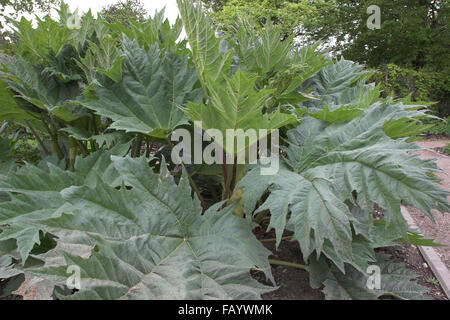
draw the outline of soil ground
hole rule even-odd
[[[417,247],[407,244],[404,244],[393,247],[389,247],[380,249],[390,255],[392,260],[396,262],[400,262],[404,263],[407,268],[415,272],[418,276],[417,281],[419,284],[428,287],[428,292],[424,294],[434,300],[447,300],[445,294],[439,284],[433,281],[436,279]]]
[[[272,265],[272,272],[279,289],[263,295],[262,298],[266,300],[321,300],[325,297],[320,290],[312,289],[309,285],[309,277],[307,272],[301,269],[296,268]],[[439,284],[434,282],[435,278],[433,274],[417,247],[406,244],[400,244],[396,246],[379,249],[390,255],[393,261],[404,263],[406,267],[418,275],[417,279],[418,283],[428,288],[428,292],[424,295],[434,300],[447,300],[445,294]],[[282,241],[276,252],[274,242],[264,242],[265,246],[275,254],[271,258],[292,262],[300,264],[304,264],[299,246],[297,242]],[[266,233],[259,231],[257,237],[262,240],[265,240],[276,237],[273,232]],[[263,274],[254,274],[255,278],[268,285],[272,285],[265,281]],[[381,216],[381,212],[375,211],[374,216]]]
[[[304,270],[298,268],[288,267],[276,265],[272,265],[272,273],[279,289],[262,295],[262,298],[266,300],[320,300],[324,299],[324,296],[320,290],[311,288],[309,284],[309,274]],[[277,251],[273,240],[268,242],[263,242],[266,248],[275,253],[269,258],[300,264],[305,264],[303,260],[299,245],[297,241],[282,241]],[[261,231],[257,233],[258,239],[265,241],[275,238],[275,234],[273,231],[266,233]],[[273,284],[263,281],[264,277],[254,276],[259,280],[269,285]],[[291,234],[286,233],[285,236],[289,236]]]
[[[434,249],[445,265],[450,269],[450,214],[442,214],[436,211],[433,212],[436,224],[423,213],[414,208],[408,207],[408,210],[416,223],[420,231],[424,233],[428,237],[435,239],[435,242],[445,245],[446,246],[434,248]],[[448,143],[450,143],[450,138],[430,138],[416,143],[427,150],[422,150],[418,152],[421,158],[424,159],[436,158],[437,165],[446,172],[438,173],[437,176],[442,179],[441,183],[442,187],[450,191],[450,156],[443,153],[442,148]]]

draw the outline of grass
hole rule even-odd
[[[445,135],[450,136],[450,117],[447,117],[442,120],[434,119],[428,119],[424,122],[427,124],[433,124],[435,125],[428,130],[428,134],[437,135]]]
[[[426,282],[433,285],[439,285],[439,283],[437,279],[433,277],[431,277],[427,279]]]
[[[448,142],[444,148],[444,152],[449,155],[450,155],[450,143],[449,144]]]

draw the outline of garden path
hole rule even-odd
[[[408,207],[408,210],[415,221],[419,229],[427,236],[435,239],[435,242],[447,245],[444,247],[439,247],[435,248],[438,255],[446,266],[450,269],[450,213],[442,214],[436,211],[433,211],[436,223],[434,223],[420,211],[414,208]],[[440,185],[450,191],[450,156],[444,154],[436,151],[441,150],[448,143],[450,143],[450,139],[434,138],[416,142],[423,150],[417,151],[422,159],[429,159],[435,158],[439,167],[445,171],[437,174],[442,180]]]

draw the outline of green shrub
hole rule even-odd
[[[445,135],[450,136],[450,117],[447,117],[442,120],[436,119],[425,119],[422,121],[426,124],[433,125],[427,132],[428,134],[437,135]]]
[[[448,154],[449,156],[450,154],[450,143],[447,143],[445,147],[444,148],[444,152]]]
[[[9,123],[5,122],[1,127],[2,127],[0,134],[1,137],[8,142],[11,157],[13,157],[17,161],[21,163],[26,162],[33,163],[37,164],[40,160],[39,155],[40,154],[38,145],[32,134],[27,132],[26,128],[20,126],[13,123]]]
[[[412,101],[420,102],[427,101],[438,102],[431,108],[437,116],[442,117],[450,116],[450,83],[448,74],[429,71],[424,69],[418,70],[404,68],[394,64],[388,64],[378,69],[373,76],[372,80],[380,84],[380,88],[385,96],[391,95],[398,98],[405,97],[411,94]]]

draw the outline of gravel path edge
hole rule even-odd
[[[430,267],[435,276],[439,282],[446,296],[450,299],[450,273],[448,269],[445,265],[432,247],[417,246],[420,252]],[[414,229],[418,229],[418,228],[406,207],[402,206],[401,211],[410,228]]]

